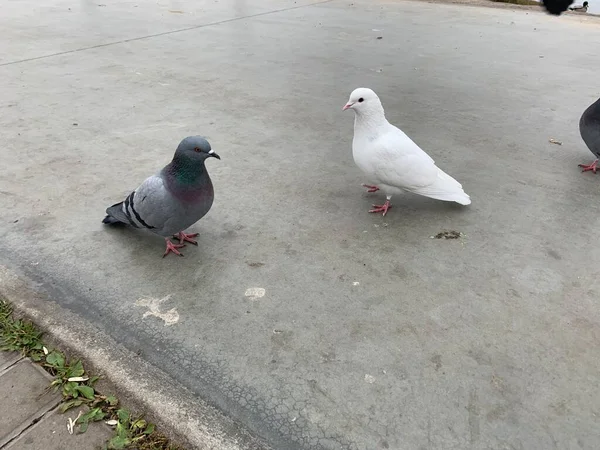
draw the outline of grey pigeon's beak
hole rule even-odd
[[[220,160],[221,159],[220,156],[211,149],[208,153],[209,156],[214,157]]]
[[[354,103],[352,102],[348,102],[342,109],[342,110],[346,110],[352,107]]]

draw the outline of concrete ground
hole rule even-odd
[[[0,449],[13,450],[62,450],[66,449],[93,450],[104,448],[113,433],[109,427],[102,422],[91,423],[85,433],[79,433],[77,425],[72,434],[68,431],[67,424],[69,420],[75,421],[80,413],[90,411],[85,407],[70,410],[63,414],[58,409],[63,397],[49,388],[52,377],[37,365],[17,354],[0,351],[0,421]]]
[[[598,96],[600,22],[591,18],[549,16],[538,12],[386,0],[336,0],[312,4],[306,0],[245,1],[241,0],[148,2],[26,0],[6,4],[0,17],[1,161],[0,259],[7,282],[9,272],[34,281],[33,287],[56,302],[39,302],[45,320],[89,323],[196,396],[278,449],[596,449],[600,447],[600,310],[598,306],[600,251],[595,247],[600,176],[580,173],[576,164],[593,160],[578,133],[578,117]],[[474,202],[466,208],[415,196],[393,198],[394,207],[385,218],[365,212],[383,196],[363,193],[363,178],[351,159],[352,113],[341,111],[351,89],[370,86],[381,96],[390,121],[400,126],[446,170],[460,181]],[[193,134],[205,134],[223,159],[207,163],[217,192],[213,210],[192,229],[200,233],[199,247],[186,246],[184,258],[162,258],[163,240],[137,231],[107,229],[100,224],[106,206],[120,200],[144,178],[169,161],[180,138]],[[430,239],[441,230],[457,230],[465,234],[458,240]],[[157,395],[173,386],[156,387],[150,380],[139,389]]]

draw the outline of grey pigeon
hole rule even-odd
[[[597,172],[597,164],[600,157],[600,98],[587,108],[582,115],[579,123],[580,133],[584,141],[591,152],[595,155],[596,159],[589,165],[582,164],[578,165],[583,169],[582,172],[589,171]]]
[[[187,234],[182,231],[189,227],[205,216],[212,206],[214,198],[213,186],[205,165],[205,160],[210,157],[221,158],[212,150],[208,141],[201,136],[193,136],[184,138],[177,148],[172,161],[160,171],[147,179],[123,201],[107,208],[103,223],[111,225],[124,224],[148,230],[165,238],[166,246],[164,257],[170,252],[183,257],[177,249],[185,247],[185,241],[197,245],[193,238],[199,233]],[[179,244],[175,244],[169,240],[171,236],[179,239]]]

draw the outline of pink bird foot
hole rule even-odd
[[[382,212],[384,217],[385,216],[388,210],[392,207],[389,200],[385,200],[387,201],[382,205],[371,205],[375,208],[371,210],[369,210],[369,213],[377,213]]]
[[[362,186],[368,188],[367,192],[370,193],[376,192],[381,189],[374,185],[362,184]]]
[[[593,171],[594,174],[596,174],[597,168],[598,159],[595,160],[595,161],[588,165],[581,164],[577,165],[583,169],[582,172],[591,171]]]
[[[183,232],[180,232],[172,237],[179,239],[181,245],[185,242],[188,242],[194,245],[198,245],[196,240],[191,239],[196,237],[200,234],[199,233],[187,234]]]
[[[164,254],[163,253],[163,258],[167,256],[170,253],[168,252],[172,252],[176,255],[181,256],[185,256],[177,250],[181,248],[185,247],[185,244],[175,244],[171,242],[168,238],[165,238],[166,244],[166,250]]]

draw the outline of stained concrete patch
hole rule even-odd
[[[0,432],[0,447],[17,435],[28,426],[60,403],[61,397],[59,393],[50,392],[48,389],[51,379],[47,373],[37,366],[32,364],[29,359],[24,359],[0,375]]]
[[[84,415],[89,409],[87,408],[72,409],[63,415],[56,409],[49,413],[39,422],[27,430],[7,446],[5,450],[63,450],[67,449],[86,450],[95,450],[101,448],[109,440],[113,433],[111,429],[102,422],[91,423],[85,433],[78,433],[76,430],[73,434],[69,434],[66,425],[69,417],[75,421],[80,411]]]
[[[10,366],[14,364],[20,359],[23,357],[18,353],[14,352],[8,352],[0,351],[0,373],[4,370]]]

